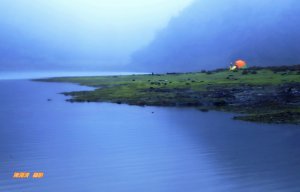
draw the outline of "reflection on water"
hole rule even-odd
[[[112,192],[135,191],[176,192],[187,191],[192,192],[209,191],[300,191],[300,129],[296,126],[270,125],[250,123],[231,120],[231,114],[216,112],[203,113],[192,109],[145,107],[97,103],[71,103],[65,102],[65,96],[56,93],[65,91],[78,90],[86,90],[90,88],[70,84],[33,82],[20,80],[0,81],[0,118],[1,122],[0,137],[0,191],[29,191],[33,192],[74,191],[107,191]],[[32,179],[20,180],[11,179],[14,171],[43,171],[45,175],[44,179],[36,180]]]

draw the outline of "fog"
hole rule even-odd
[[[0,9],[0,71],[53,70],[73,71],[80,70],[121,70],[126,69],[131,54],[150,43],[154,38],[157,32],[165,28],[172,17],[176,17],[180,12],[192,2],[192,0],[119,0],[49,0],[45,1],[37,0],[1,0]]]
[[[228,67],[229,63],[237,59],[244,59],[251,65],[279,65],[300,64],[300,4],[299,0],[253,0],[249,1],[241,0],[146,0],[49,0],[45,1],[37,0],[2,0],[0,8],[0,71],[7,71],[140,71],[144,72],[197,71],[203,69],[210,69]]]
[[[131,62],[133,69],[139,69],[143,71],[167,72],[197,71],[204,69],[227,68],[229,64],[237,59],[243,59],[247,61],[249,66],[291,65],[296,64],[300,64],[300,1],[296,0],[253,0],[249,1],[241,0],[199,0],[194,2],[178,16],[170,21],[167,27],[159,32],[151,43],[133,54]]]

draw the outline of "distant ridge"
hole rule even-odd
[[[226,68],[231,62],[237,59],[245,59],[250,66],[262,66],[300,64],[300,23],[297,18],[300,18],[300,1],[296,0],[286,0],[282,1],[278,0],[253,0],[249,1],[239,0],[200,0],[195,2],[177,17],[170,21],[169,25],[163,30],[159,32],[154,40],[146,47],[138,51],[132,55],[131,68],[150,72],[174,72],[197,71],[204,69]]]

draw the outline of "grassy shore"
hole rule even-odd
[[[133,105],[148,106],[174,106],[195,107],[203,111],[211,110],[228,111],[240,114],[235,119],[250,121],[270,123],[285,123],[300,124],[300,64],[293,66],[288,66],[261,68],[254,67],[234,72],[223,69],[211,71],[203,71],[196,73],[179,73],[138,75],[118,76],[84,77],[66,77],[43,79],[39,79],[39,81],[54,82],[68,82],[95,87],[95,91],[78,91],[63,93],[72,97],[67,101],[74,102],[109,102],[121,104],[122,103]]]

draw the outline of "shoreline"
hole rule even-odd
[[[266,123],[287,124],[296,124],[300,125],[300,65],[292,66],[268,67],[254,67],[239,71],[231,72],[225,69],[220,69],[212,71],[204,71],[192,73],[178,73],[156,74],[116,76],[82,77],[64,77],[41,79],[35,79],[35,81],[52,82],[65,82],[74,83],[95,88],[95,90],[89,91],[85,91],[65,92],[64,95],[72,97],[66,101],[73,102],[107,102],[143,106],[158,106],[191,107],[196,108],[202,111],[212,110],[236,113],[240,115],[233,117],[237,120]]]

